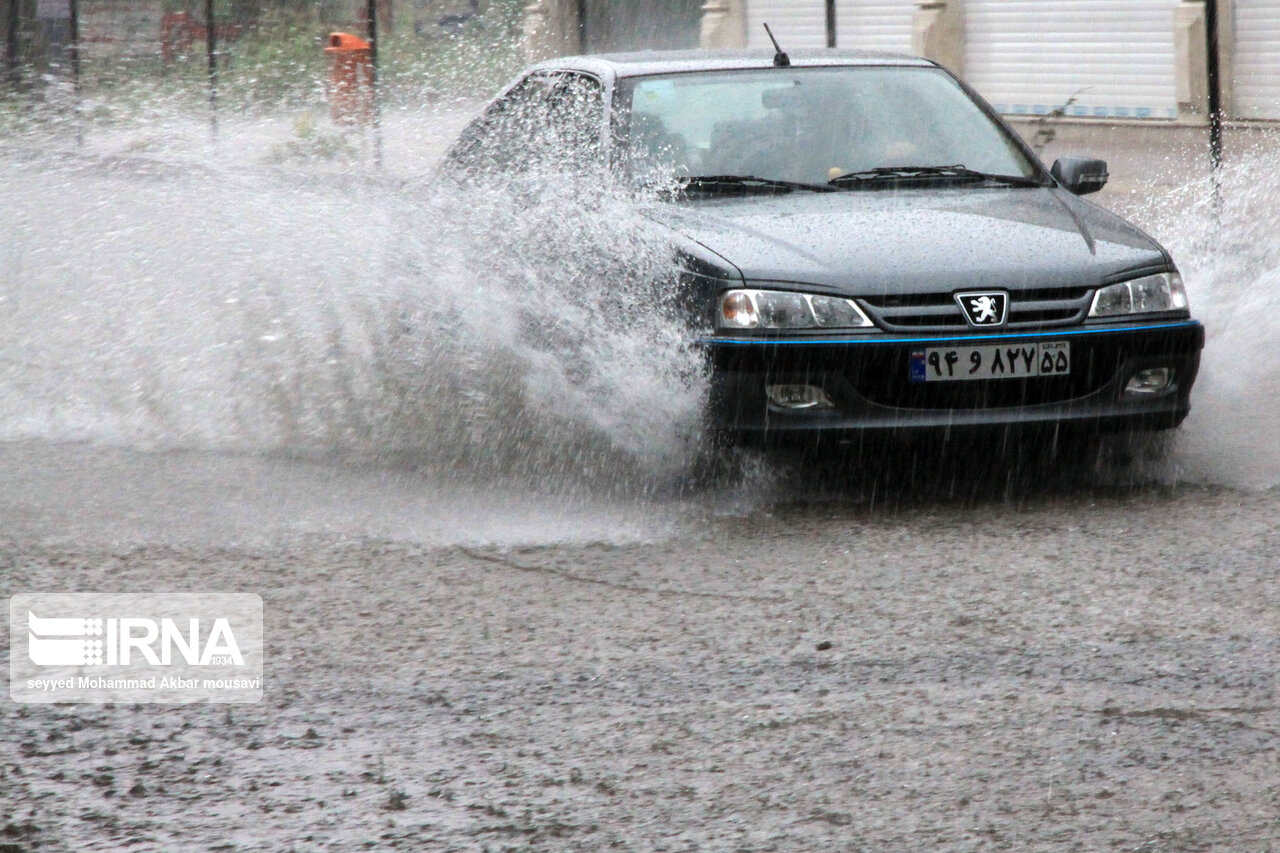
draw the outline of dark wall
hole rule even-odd
[[[699,42],[702,0],[578,0],[583,29],[583,51],[592,53],[646,49],[665,49],[696,48]]]
[[[35,18],[36,10],[36,0],[0,0],[0,49],[3,53],[3,59],[7,77],[12,81],[17,81],[21,77],[22,67],[37,57],[36,37],[40,35],[38,23]]]

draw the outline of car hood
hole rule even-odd
[[[1167,266],[1167,255],[1151,238],[1122,219],[1057,188],[960,188],[943,190],[894,192],[873,190],[687,200],[659,207],[653,217],[733,265],[748,282],[796,283],[854,295],[934,292],[976,287],[1006,288],[1094,286],[1131,271]]]

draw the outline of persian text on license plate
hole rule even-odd
[[[1070,373],[1070,343],[1065,341],[961,347],[931,347],[912,350],[909,363],[910,382],[1011,379],[1041,376],[1065,375]]]

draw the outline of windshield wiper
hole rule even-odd
[[[800,182],[746,175],[709,175],[678,178],[676,184],[677,188],[686,192],[691,191],[716,192],[729,194],[751,192],[790,192],[796,190],[804,190],[816,192],[831,192],[836,188],[830,185]]]
[[[1020,187],[1039,187],[1048,186],[1042,180],[1018,175],[993,174],[970,169],[961,164],[946,166],[902,166],[884,167],[852,172],[833,178],[829,183],[834,186],[848,188],[863,187],[878,183],[894,183],[935,182],[939,180],[952,180],[975,183],[989,183]]]

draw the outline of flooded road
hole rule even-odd
[[[860,499],[785,501],[734,513],[643,523],[623,517],[613,529],[599,508],[543,512],[541,531],[507,518],[509,545],[430,545],[414,539],[349,535],[361,523],[406,537],[406,515],[434,515],[402,485],[382,491],[389,511],[374,525],[355,514],[327,521],[348,534],[295,531],[287,547],[189,544],[169,526],[159,545],[105,546],[70,523],[67,543],[42,545],[10,534],[1,545],[10,590],[251,590],[263,596],[266,618],[266,697],[254,706],[5,706],[0,735],[5,840],[31,850],[135,849],[688,850],[939,849],[1268,849],[1278,838],[1275,768],[1280,739],[1277,693],[1280,495],[1200,486],[1092,489],[975,501],[920,500],[873,509]],[[471,516],[495,526],[501,505]]]
[[[524,220],[498,199],[440,199],[422,188],[425,167],[362,183],[325,163],[269,163],[256,148],[212,166],[182,150],[124,142],[107,150],[49,155],[12,145],[0,227],[0,591],[250,591],[263,597],[267,639],[265,697],[257,706],[21,706],[0,708],[0,849],[444,850],[1273,849],[1280,843],[1277,784],[1280,520],[1277,381],[1270,353],[1279,341],[1275,177],[1246,164],[1228,177],[1229,203],[1215,215],[1192,186],[1129,202],[1133,214],[1174,251],[1210,337],[1192,415],[1176,440],[1109,444],[1072,462],[992,447],[809,459],[742,455],[708,464],[694,429],[701,384],[696,362],[658,314],[599,319],[610,298],[663,260],[640,218],[613,199],[551,198],[554,215]],[[526,250],[501,256],[483,234],[498,227]]]

